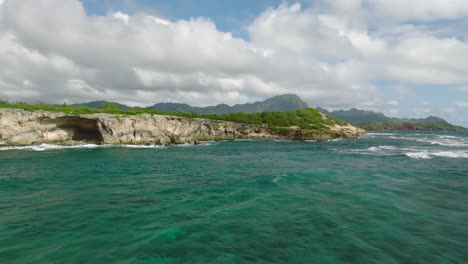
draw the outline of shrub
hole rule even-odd
[[[118,105],[113,103],[107,103],[98,109],[89,108],[84,106],[72,106],[64,104],[60,105],[52,105],[43,103],[31,104],[23,102],[10,103],[4,99],[0,99],[0,108],[14,108],[32,111],[41,110],[55,112],[61,112],[78,115],[81,114],[104,113],[124,115],[152,114],[180,116],[190,118],[203,118],[215,120],[220,120],[259,125],[266,125],[272,128],[283,128],[286,130],[278,130],[277,133],[289,133],[289,126],[296,126],[304,129],[325,130],[329,130],[328,125],[342,124],[344,123],[334,118],[328,117],[324,118],[320,112],[312,108],[280,112],[242,113],[235,113],[223,115],[209,114],[204,115],[193,113],[169,113],[160,111],[150,107],[146,108],[138,108],[120,109]]]

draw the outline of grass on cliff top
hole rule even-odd
[[[325,119],[318,110],[311,108],[281,112],[241,113],[237,113],[222,115],[210,114],[204,115],[193,113],[168,113],[152,108],[140,108],[120,109],[117,105],[110,103],[105,105],[101,108],[97,109],[89,108],[84,106],[56,105],[42,103],[32,104],[21,102],[11,103],[5,100],[0,100],[0,108],[7,108],[22,109],[28,111],[35,111],[40,110],[54,112],[60,112],[77,115],[84,114],[105,113],[109,114],[124,115],[152,114],[177,116],[193,118],[203,118],[215,120],[220,120],[259,125],[268,125],[269,127],[284,128],[292,126],[296,126],[304,129],[329,130],[327,125],[344,124],[344,122],[328,116]]]

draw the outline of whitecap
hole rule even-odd
[[[459,151],[439,151],[441,152],[437,152],[431,153],[431,155],[439,157],[454,158],[468,158],[468,153]]]
[[[161,148],[165,148],[165,146],[157,145],[102,145],[104,146],[108,146],[119,147],[127,148],[144,149]]]
[[[422,152],[412,152],[404,153],[404,155],[408,156],[408,157],[416,159],[431,159],[431,157],[430,157],[428,152],[424,151]]]
[[[182,144],[177,144],[173,146],[180,147],[189,147],[196,146],[194,144],[186,143]]]
[[[447,139],[460,139],[460,137],[448,135],[437,135],[438,138]]]
[[[383,135],[381,136],[395,135],[395,133],[391,133],[379,132],[369,132],[371,133],[367,133],[367,135],[376,135],[378,136]]]
[[[39,152],[52,150],[71,149],[87,149],[100,148],[111,147],[132,148],[140,148],[138,149],[147,148],[164,148],[164,146],[154,145],[113,145],[105,144],[107,145],[88,144],[76,145],[66,146],[62,145],[44,144],[39,145],[23,146],[18,146],[0,147],[0,151],[17,150],[22,150],[35,151]]]
[[[379,149],[388,150],[395,150],[396,148],[397,147],[386,145],[379,145],[378,147]]]
[[[88,148],[95,148],[100,147],[100,145],[92,144],[75,145],[71,146],[54,145],[50,144],[40,144],[42,145],[22,146],[2,147],[1,146],[0,150],[22,150],[43,151],[51,150],[64,149],[69,149]]]
[[[372,152],[376,152],[381,150],[377,147],[370,147],[366,150],[368,150]]]

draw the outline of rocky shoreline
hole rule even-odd
[[[202,141],[231,140],[241,139],[270,140],[286,139],[291,140],[327,140],[339,138],[355,138],[365,133],[365,130],[349,125],[337,125],[330,127],[330,131],[306,130],[294,127],[289,128],[275,129],[266,126],[262,126],[209,119],[147,114],[135,115],[93,114],[78,115],[41,111],[27,111],[16,109],[0,109],[0,146],[23,146],[45,144],[70,145],[89,144],[161,145],[184,144],[196,144]]]

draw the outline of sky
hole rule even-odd
[[[300,1],[252,0],[223,1],[211,0],[0,0],[0,97],[13,101],[60,103],[74,103],[98,100],[114,101],[133,106],[146,106],[161,102],[177,102],[200,106],[245,103],[261,100],[280,94],[297,94],[313,107],[323,107],[330,110],[356,108],[378,111],[394,117],[414,117],[439,116],[455,124],[468,126],[468,0],[304,0]]]

